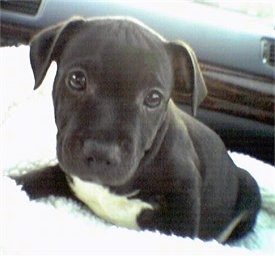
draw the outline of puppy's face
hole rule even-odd
[[[56,122],[58,130],[57,141],[57,153],[61,167],[69,174],[75,175],[84,180],[96,182],[103,185],[118,186],[123,184],[132,178],[140,163],[156,142],[158,132],[163,125],[167,112],[167,107],[173,83],[173,74],[170,60],[163,42],[159,38],[147,31],[141,31],[134,26],[130,27],[118,28],[113,23],[103,25],[93,26],[86,25],[71,38],[63,47],[54,84],[53,94]]]

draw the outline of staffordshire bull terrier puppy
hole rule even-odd
[[[253,228],[260,205],[259,187],[249,173],[235,166],[219,136],[213,131],[188,114],[180,110],[171,99],[172,90],[177,86],[192,97],[192,110],[194,116],[198,106],[206,96],[207,90],[194,51],[185,42],[170,42],[139,22],[128,18],[110,17],[91,19],[75,18],[44,30],[34,37],[30,46],[30,58],[35,80],[35,89],[39,87],[52,61],[57,62],[57,71],[52,91],[57,129],[57,155],[59,164],[35,171],[19,177],[13,177],[29,195],[33,199],[54,195],[64,196],[79,200],[89,207],[96,215],[116,225],[143,230],[157,230],[166,234],[171,234],[208,239],[214,238],[223,242],[241,237]]]

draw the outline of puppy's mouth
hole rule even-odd
[[[66,140],[58,144],[58,157],[60,165],[64,172],[69,175],[73,175],[78,177],[82,180],[96,183],[101,185],[114,186],[119,186],[123,185],[127,182],[134,176],[135,172],[139,165],[140,161],[144,157],[144,152],[137,152],[136,147],[133,143],[115,143],[107,144],[94,140],[85,140],[83,143],[78,140]]]

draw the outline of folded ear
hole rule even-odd
[[[174,86],[176,90],[177,86],[182,91],[192,94],[192,112],[195,117],[197,108],[207,95],[207,89],[195,54],[191,47],[185,43],[180,41],[181,42],[172,42],[168,43],[168,49],[171,54],[174,73]]]
[[[36,89],[40,86],[52,61],[58,61],[60,55],[65,41],[67,41],[69,38],[84,21],[82,18],[75,18],[65,22],[61,23],[51,27],[47,28],[36,35],[35,35],[30,44],[30,59],[33,72],[34,73],[35,83],[34,89]]]

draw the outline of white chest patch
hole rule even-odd
[[[137,218],[141,211],[147,209],[153,209],[152,205],[143,201],[139,199],[129,199],[129,195],[122,196],[111,193],[108,188],[91,182],[87,182],[82,180],[75,176],[71,176],[73,181],[70,186],[74,193],[76,197],[88,206],[96,215],[105,220],[115,225],[129,228],[138,230]]]

